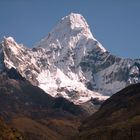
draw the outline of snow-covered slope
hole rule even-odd
[[[91,98],[91,97],[96,98],[105,99],[117,91],[123,88],[129,84],[139,82],[139,70],[140,66],[139,60],[124,59],[111,55],[93,36],[85,19],[79,14],[71,13],[71,14],[61,19],[61,20],[56,26],[48,35],[47,37],[43,39],[32,49],[26,48],[22,45],[17,44],[12,37],[5,38],[1,44],[0,59],[0,69],[2,72],[6,68],[15,68],[19,73],[33,84],[40,87],[49,94],[55,97],[62,96],[77,104],[85,102]]]

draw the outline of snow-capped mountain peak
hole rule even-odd
[[[79,31],[83,31],[83,34],[87,35],[90,39],[90,36],[92,38],[93,37],[90,31],[89,26],[83,16],[79,14],[73,13],[71,13],[71,14],[61,19],[60,24],[64,24],[68,26],[67,27],[69,26],[71,29],[72,30]]]
[[[9,37],[5,37],[4,35],[4,41],[6,41],[15,42],[14,38],[10,36]]]
[[[54,48],[62,48],[64,47],[75,48],[80,44],[87,47],[89,45],[84,44],[83,42],[91,44],[92,41],[92,49],[93,47],[93,46],[98,48],[102,50],[101,51],[105,52],[106,50],[93,36],[85,19],[82,15],[74,13],[71,13],[71,14],[61,19],[60,21],[48,35],[47,37],[43,39],[38,43],[37,43],[35,47],[40,47],[49,48],[47,47]],[[89,48],[88,48],[86,49],[91,49]]]
[[[41,48],[39,47],[31,49],[26,48],[22,45],[20,45],[14,41],[15,40],[11,37],[6,37],[2,42],[0,46],[1,50],[0,57],[0,72],[1,72],[6,69],[10,69],[14,68],[16,70],[25,78],[35,85],[38,86],[51,95],[55,97],[60,96],[62,96],[77,104],[84,102],[88,100],[92,97],[106,98],[107,97],[100,96],[100,94],[96,92],[93,92],[87,89],[85,85],[80,81],[84,80],[84,75],[83,77],[82,72],[79,67],[76,71],[78,72],[72,72],[72,69],[69,67],[73,65],[69,63],[74,60],[72,60],[68,57],[66,62],[64,59],[64,63],[63,67],[60,66],[61,62],[56,63],[57,60],[53,57],[53,51],[51,52],[50,53],[48,49]]]
[[[17,44],[13,37],[4,37],[3,42],[3,43],[5,47],[9,47],[13,53],[17,53],[19,48],[20,49],[21,49],[20,45]]]
[[[33,84],[41,88],[49,94],[55,97],[62,96],[73,102],[77,104],[90,100],[91,97],[96,98],[105,99],[109,96],[123,88],[129,84],[139,82],[140,80],[140,64],[139,60],[124,59],[111,55],[93,36],[86,21],[83,16],[79,14],[71,13],[71,14],[61,19],[60,21],[49,34],[49,35],[36,44],[34,48],[30,49],[16,43],[12,37],[4,38],[4,41],[0,45],[0,72],[5,69],[4,66],[8,69],[14,68],[24,77]]]

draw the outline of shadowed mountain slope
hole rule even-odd
[[[10,70],[0,75],[0,116],[12,127],[17,129],[24,135],[25,139],[30,140],[51,140],[68,139],[70,138],[77,133],[78,133],[78,129],[77,129],[80,124],[80,120],[88,115],[88,112],[80,106],[76,105],[75,105],[71,102],[61,97],[57,98],[54,98],[44,92],[44,91],[37,87],[32,85],[31,83],[26,80],[18,73],[13,69],[12,68],[10,72]]]
[[[123,139],[130,140],[139,140],[140,138],[140,89],[140,84],[135,84],[137,85],[132,85],[126,88],[115,94],[110,98],[104,102],[98,112],[97,112],[83,122],[83,124],[80,128],[80,134],[78,139],[85,140],[93,140],[91,139],[98,140],[125,140]]]

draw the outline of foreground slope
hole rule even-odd
[[[15,129],[12,128],[6,124],[4,120],[0,119],[0,140],[24,140],[24,139],[20,132],[19,132]]]
[[[2,73],[0,76],[0,115],[10,126],[19,130],[27,140],[56,140],[67,139],[71,137],[77,133],[79,129],[77,129],[80,124],[80,120],[88,115],[88,111],[87,113],[86,110],[79,106],[75,105],[72,103],[61,97],[57,98],[54,98],[47,94],[42,90],[38,87],[34,86],[24,78],[14,69],[8,69],[7,68],[6,73]]]
[[[140,84],[135,84],[137,85],[132,85],[128,87],[113,95],[112,97],[105,101],[97,113],[94,114],[84,122],[80,129],[80,135],[78,139],[87,140],[93,140],[91,139],[98,140],[125,140],[123,139],[130,140],[128,139],[135,140],[139,140],[140,138],[140,108],[139,110],[140,102]]]

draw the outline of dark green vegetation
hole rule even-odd
[[[104,102],[98,112],[97,112],[83,122],[83,124],[80,128],[79,131],[80,131],[79,135],[76,139],[85,140],[140,140],[140,84],[135,84],[137,85],[132,85],[126,88],[115,94],[110,98]]]

